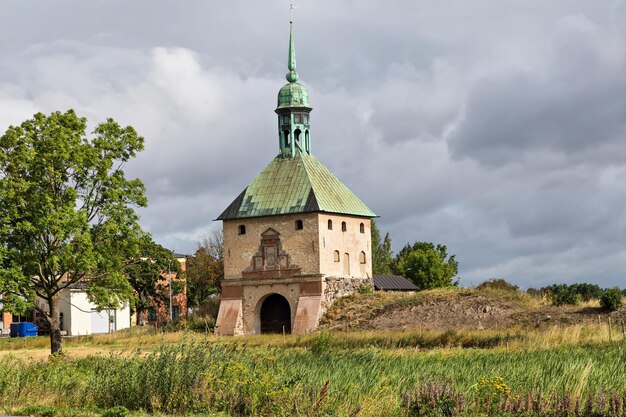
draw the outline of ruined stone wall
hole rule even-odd
[[[324,314],[330,305],[337,299],[341,297],[346,296],[358,290],[362,285],[373,289],[373,278],[365,278],[367,279],[357,278],[327,277],[324,280],[323,294],[322,295],[320,317]]]
[[[300,267],[302,275],[319,273],[319,237],[318,214],[314,213],[302,214],[285,215],[246,219],[225,220],[223,225],[224,239],[224,261],[225,279],[242,278],[242,272],[250,268],[252,260],[259,250],[262,233],[271,228],[277,231],[280,235],[282,250],[289,254],[291,263]],[[302,230],[297,230],[295,224],[297,220],[302,220],[303,226]],[[238,229],[241,224],[246,228],[246,234],[240,234]]]

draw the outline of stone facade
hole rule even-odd
[[[362,285],[371,285],[372,270],[371,261],[371,222],[369,218],[319,213],[303,213],[268,217],[224,221],[224,259],[225,277],[223,283],[222,301],[216,325],[216,334],[223,335],[258,334],[263,332],[261,310],[266,299],[273,294],[279,294],[289,303],[290,327],[283,330],[288,333],[305,333],[315,329],[322,314],[335,299],[353,292]]]

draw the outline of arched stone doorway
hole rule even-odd
[[[280,294],[270,294],[262,303],[260,313],[260,329],[262,334],[275,333],[291,333],[291,310],[288,300]]]

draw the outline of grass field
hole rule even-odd
[[[47,359],[48,340],[44,338],[0,340],[0,407],[6,413],[36,415],[102,415],[113,417],[128,410],[135,414],[196,414],[230,416],[343,416],[552,415],[556,416],[579,415],[614,416],[626,415],[626,344],[621,333],[614,330],[609,339],[608,326],[569,326],[538,331],[520,329],[453,332],[422,331],[402,332],[343,332],[298,336],[262,336],[242,338],[222,338],[194,333],[162,333],[146,329],[134,329],[112,335],[92,336],[65,340],[66,357]]]

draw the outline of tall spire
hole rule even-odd
[[[290,19],[289,53],[288,58],[288,67],[289,71],[286,76],[288,83],[281,88],[278,95],[278,105],[275,111],[278,115],[279,139],[279,143],[280,153],[282,157],[295,157],[300,154],[311,155],[309,114],[312,109],[310,106],[307,89],[297,82],[299,78],[296,69],[295,45],[293,34],[293,23]],[[292,12],[295,7],[291,5]]]
[[[289,71],[286,76],[287,81],[291,83],[297,82],[299,77],[296,71],[296,62],[295,47],[293,35],[293,23],[294,22],[290,21],[290,29],[289,48],[288,67]]]

